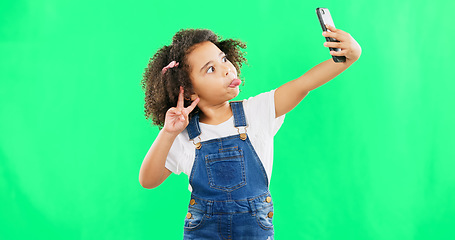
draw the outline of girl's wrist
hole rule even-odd
[[[160,135],[161,133],[164,137],[168,138],[175,139],[179,133],[173,132],[175,131],[170,131],[165,128],[164,128],[160,131]]]

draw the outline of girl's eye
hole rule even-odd
[[[207,73],[212,73],[214,71],[214,67],[212,66],[208,68]],[[223,62],[225,62],[229,61],[227,58],[226,54],[222,59]]]

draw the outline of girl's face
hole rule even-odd
[[[224,53],[216,45],[209,41],[205,41],[195,45],[193,50],[188,54],[187,58],[190,68],[190,77],[195,93],[190,97],[193,100],[199,97],[200,101],[198,105],[215,105],[223,103],[232,99],[238,95],[239,90],[238,84],[231,85],[234,79],[238,79],[236,70],[234,66],[227,58]]]

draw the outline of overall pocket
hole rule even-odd
[[[206,219],[204,218],[206,218],[205,214],[199,211],[194,211],[196,210],[189,209],[189,210],[185,218],[184,226],[184,230],[195,230],[201,227]]]
[[[236,150],[232,151],[227,151],[214,154],[210,154],[205,156],[207,171],[209,182],[210,187],[226,191],[232,191],[246,185],[245,166],[243,154],[242,150]]]
[[[266,230],[273,229],[273,206],[274,205],[270,204],[265,207],[257,210],[256,217],[258,224],[261,228]]]

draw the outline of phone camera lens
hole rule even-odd
[[[321,9],[322,14],[325,14],[324,9]]]

